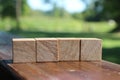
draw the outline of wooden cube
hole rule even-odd
[[[80,40],[76,38],[58,38],[59,50],[59,61],[79,61],[79,54],[80,44]]]
[[[13,39],[13,63],[22,63],[26,62],[24,63],[29,62],[36,62],[36,50],[35,43],[35,39],[31,38],[28,38],[24,39],[26,38],[22,38],[20,39]]]
[[[45,62],[54,61],[58,61],[58,42],[56,38],[36,38],[37,44],[37,62]]]
[[[101,39],[93,38],[81,38],[81,52],[80,50],[81,57],[81,61],[100,61],[102,57],[102,50]]]

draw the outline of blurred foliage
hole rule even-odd
[[[56,3],[54,3],[53,6],[54,7],[53,10],[53,15],[56,17],[63,17],[64,15],[64,10],[62,8],[58,8]]]
[[[81,13],[77,13],[76,15],[76,13],[72,14],[73,16],[73,18],[78,19],[82,19],[86,21],[89,21],[94,22],[92,21],[97,22],[102,20],[102,15],[101,17],[103,5],[102,4],[102,0],[101,1],[95,0],[90,0],[92,1],[88,4],[87,0],[82,0],[86,5],[86,10]]]
[[[12,21],[16,22],[15,25],[16,23],[16,27],[10,29],[13,30],[18,30],[19,32],[20,28],[20,16],[22,15],[26,15],[24,14],[28,13],[29,10],[26,0],[0,0],[0,18],[5,19],[5,18],[9,18],[12,20],[8,20],[12,23]]]
[[[112,18],[113,19],[119,17],[120,17],[120,3],[119,5],[120,1],[120,0],[104,0],[103,4],[104,8],[103,12],[105,13],[107,18]]]
[[[98,32],[106,33],[115,28],[116,23],[113,21],[109,22],[105,21],[97,22],[86,22],[82,20],[78,20],[74,19],[73,18],[69,16],[70,17],[62,17],[62,18],[50,16],[45,16],[47,15],[40,12],[36,11],[37,12],[32,12],[30,16],[28,15],[29,16],[24,16],[20,18],[21,26],[20,28],[24,31],[28,31],[26,30],[33,31],[41,31],[56,32],[74,32],[72,33],[77,32],[87,32],[98,33],[96,32],[100,33]],[[12,27],[16,24],[15,23],[14,21],[10,21],[10,20],[11,19],[7,18],[4,20],[0,21],[0,29],[3,30],[9,31]],[[12,24],[13,26],[9,25]]]
[[[0,9],[1,17],[3,18],[8,17],[15,18],[16,16],[16,1],[18,0],[0,0]],[[27,4],[26,0],[22,0],[21,7],[22,8],[20,8],[22,12],[20,13],[25,14],[27,13],[29,8]]]
[[[16,4],[15,0],[0,0],[0,4],[1,10],[0,8],[1,17],[4,18],[10,16],[8,17],[15,18],[16,16],[16,11],[15,6],[16,8]]]
[[[113,32],[120,31],[120,4],[119,6],[120,0],[104,0],[103,4],[104,8],[103,10],[104,18],[106,15],[106,18],[110,19],[114,19],[116,21],[117,25],[117,27],[110,32]]]
[[[118,31],[119,33],[120,29],[120,5],[119,7],[120,0],[91,0],[91,4],[87,5],[87,9],[82,13],[83,15],[83,19],[85,19],[87,21],[95,21],[108,20],[112,19],[115,20],[116,24],[117,22],[116,28],[110,31],[111,32],[117,32]],[[74,14],[74,18],[77,18],[78,13],[77,15],[75,15],[77,14]],[[86,1],[85,3],[87,3]]]
[[[54,8],[50,11],[45,12],[51,16],[58,17],[65,17],[66,15],[70,15],[70,13],[66,12],[63,7],[58,7],[57,4],[57,0],[52,1],[54,0],[44,0],[42,1],[46,4],[51,4],[53,7]],[[62,3],[63,3],[63,0],[58,0]],[[64,6],[64,5],[63,4],[63,6]]]
[[[22,15],[26,16],[26,15],[30,14],[31,10],[31,9],[28,4],[27,1],[28,0],[22,0],[22,7],[21,5],[22,9],[21,7]]]

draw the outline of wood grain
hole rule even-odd
[[[26,38],[21,39],[23,38],[19,39],[13,39],[13,62],[16,63],[22,63],[26,62],[24,63],[29,62],[36,62],[36,52],[35,43],[35,39],[30,38],[26,39],[28,38],[24,39]]]
[[[80,40],[75,38],[58,38],[59,50],[59,61],[79,61],[79,54],[80,44]]]
[[[23,79],[21,80],[67,80],[65,79],[70,80],[119,80],[120,78],[120,65],[117,66],[117,69],[115,65],[107,63],[107,62],[102,61],[100,62],[58,62],[52,63],[54,62],[46,63],[35,63],[19,64],[9,64],[10,68],[11,66],[11,70],[15,75],[17,71],[18,75],[23,77]]]
[[[58,44],[57,39],[53,38],[36,38],[37,44],[37,62],[45,62],[54,61],[58,61]]]
[[[101,39],[91,38],[81,38],[81,53],[80,51],[81,56],[81,60],[84,61],[100,61],[102,57],[102,48]]]

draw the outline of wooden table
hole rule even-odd
[[[120,80],[120,67],[119,65],[104,61],[100,62],[65,62],[49,63],[35,63],[19,64],[9,64],[9,66],[10,66],[13,73],[17,74],[20,79],[25,80]]]
[[[105,61],[97,62],[59,62],[39,63],[27,63],[17,64],[7,63],[12,61],[12,55],[11,46],[4,46],[2,50],[0,47],[0,59],[1,57],[0,66],[1,64],[4,68],[6,70],[16,78],[15,80],[120,80],[120,65]],[[4,50],[5,49],[7,50]]]

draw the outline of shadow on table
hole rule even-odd
[[[15,77],[12,73],[11,75],[10,68],[6,65],[13,62],[11,61],[13,60],[0,60],[0,80],[18,80],[17,77]]]

